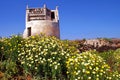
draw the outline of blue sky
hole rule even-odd
[[[120,38],[120,0],[1,0],[0,3],[0,36],[4,36],[3,37],[12,35],[13,34],[23,33],[23,32],[25,28],[25,12],[26,6],[28,3],[29,7],[42,7],[44,3],[45,4],[46,4],[48,8],[53,9],[55,9],[55,6],[59,6],[60,25],[61,39],[68,39],[70,40],[88,38],[86,39],[95,38],[105,37],[108,38]]]

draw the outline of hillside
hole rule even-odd
[[[32,36],[27,38],[23,38],[20,36],[12,36],[9,38],[1,38],[0,41],[0,80],[92,80],[120,80],[120,50],[118,45],[119,43],[119,39],[104,39],[84,40],[77,40],[73,41],[65,40],[60,40],[54,37],[46,36],[43,35],[39,36]],[[114,45],[116,46],[111,46]]]

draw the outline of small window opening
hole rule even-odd
[[[28,37],[31,36],[31,27],[26,28],[28,29]]]
[[[51,12],[51,18],[52,20],[55,19],[55,13],[53,12]]]

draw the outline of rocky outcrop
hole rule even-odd
[[[108,46],[110,44],[109,41],[102,39],[90,39],[92,40],[87,40],[83,43],[86,45],[91,45],[95,47]]]
[[[78,46],[80,46],[76,48],[78,48],[80,52],[91,50],[95,50],[101,52],[111,50],[115,50],[119,48],[120,48],[120,39],[107,39],[101,38],[103,39],[97,39],[83,40],[77,40]]]

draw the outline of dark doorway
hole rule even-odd
[[[51,12],[51,18],[52,20],[55,19],[55,13],[53,12]]]
[[[31,27],[29,27],[27,28],[28,32],[28,36],[31,36]]]

